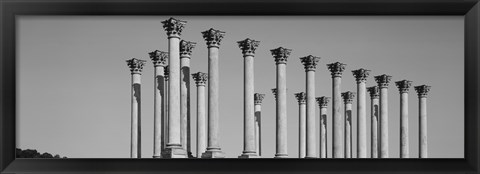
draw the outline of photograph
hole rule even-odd
[[[197,159],[220,158],[314,158],[318,160],[337,159],[371,158],[380,161],[384,158],[400,159],[407,158],[465,158],[465,103],[466,91],[465,32],[466,28],[464,16],[458,15],[442,16],[424,15],[390,16],[379,15],[371,16],[339,15],[318,16],[164,15],[18,15],[16,19],[15,138],[16,158],[156,158],[160,159],[181,158]]]

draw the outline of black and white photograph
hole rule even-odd
[[[152,15],[148,16],[42,15],[25,15],[16,17],[16,158],[157,158],[161,159],[180,158],[200,159],[217,158],[316,158],[320,159],[385,158],[465,158],[465,29],[464,16],[218,16]]]

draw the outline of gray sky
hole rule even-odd
[[[258,16],[244,17],[222,16],[172,16],[188,22],[182,33],[182,39],[198,43],[191,57],[191,72],[207,72],[207,48],[200,32],[212,28],[227,32],[220,47],[220,146],[228,157],[235,158],[241,154],[243,147],[243,58],[236,42],[248,38],[260,41],[255,57],[255,91],[266,94],[262,107],[262,153],[264,157],[273,157],[275,153],[275,101],[270,89],[275,87],[275,62],[269,50],[280,46],[293,49],[287,64],[288,157],[298,157],[298,104],[293,93],[305,91],[305,71],[298,57],[310,55],[321,56],[316,72],[316,96],[331,96],[331,76],[326,64],[338,61],[347,64],[342,80],[342,91],[356,91],[356,84],[351,71],[360,68],[372,70],[366,87],[376,85],[373,76],[384,74],[393,75],[389,90],[389,131],[390,157],[399,158],[399,91],[393,82],[405,79],[413,81],[414,86],[425,84],[433,86],[428,97],[428,142],[429,158],[463,158],[464,148],[464,28],[462,16],[306,16],[288,17]],[[167,35],[160,22],[171,16],[19,16],[17,20],[17,147],[24,149],[30,148],[72,158],[128,158],[130,149],[130,72],[124,60],[134,57],[147,60],[142,77],[142,157],[151,158],[153,151],[153,67],[147,53],[154,50],[167,51]],[[413,86],[409,92],[409,117],[410,157],[418,157],[418,101]],[[192,148],[195,155],[196,96],[195,83],[191,82]],[[353,108],[353,148],[356,149],[356,99]],[[331,143],[331,103],[329,103],[328,114],[329,143]],[[370,148],[370,117],[368,117],[368,146]],[[328,157],[331,157],[332,144],[328,144]],[[317,106],[317,130],[319,110]],[[366,114],[370,116],[370,107]],[[367,104],[371,103],[368,95]]]

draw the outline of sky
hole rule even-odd
[[[130,71],[124,60],[135,58],[147,60],[142,75],[142,158],[151,158],[153,154],[153,65],[147,53],[155,50],[168,51],[167,35],[160,22],[172,17],[188,21],[180,38],[198,43],[191,56],[191,72],[207,72],[207,45],[200,32],[213,28],[227,32],[221,42],[219,53],[220,89],[219,93],[220,123],[219,145],[228,158],[237,158],[243,150],[243,56],[236,42],[248,38],[261,41],[254,58],[255,82],[255,92],[266,94],[262,107],[262,157],[269,158],[275,156],[275,100],[270,90],[275,87],[275,61],[269,50],[282,46],[293,50],[287,64],[288,155],[292,158],[298,158],[298,103],[293,93],[305,91],[305,70],[299,58],[309,55],[321,57],[316,68],[315,79],[315,91],[317,96],[331,96],[332,79],[326,65],[337,61],[347,64],[342,77],[342,92],[349,91],[356,92],[356,83],[351,71],[360,68],[372,70],[366,83],[368,87],[376,85],[373,76],[387,74],[393,76],[388,90],[389,106],[389,154],[391,158],[399,158],[400,120],[400,94],[394,82],[405,79],[414,81],[409,93],[409,135],[410,157],[418,157],[418,99],[413,86],[426,84],[433,87],[428,95],[428,154],[430,158],[464,158],[464,22],[462,16],[18,16],[17,21],[17,95],[17,147],[24,149],[34,149],[71,158],[130,158]],[[196,85],[191,80],[191,105],[192,150],[195,155],[196,103]],[[370,98],[367,94],[367,144],[370,148]],[[353,148],[356,148],[356,99],[353,106]],[[327,125],[329,134],[327,142],[331,142],[332,122],[330,101],[328,109]],[[319,108],[316,107],[317,143],[318,147]],[[332,144],[328,144],[328,157],[331,157]],[[356,149],[352,155],[356,158]]]

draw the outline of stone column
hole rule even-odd
[[[254,96],[254,101],[255,107],[254,105],[255,115],[255,133],[256,151],[258,156],[260,156],[262,155],[261,150],[262,143],[261,142],[262,138],[261,140],[261,105],[264,98],[265,94],[255,93]]]
[[[327,158],[327,106],[330,99],[331,98],[323,96],[321,97],[317,97],[316,99],[320,108],[320,158]]]
[[[367,132],[366,103],[366,79],[368,78],[370,71],[362,68],[357,70],[352,71],[357,83],[357,95],[358,93],[357,100],[357,158],[367,158]]]
[[[208,76],[206,73],[198,72],[194,74],[192,74],[192,76],[195,81],[197,88],[197,142],[197,150],[196,148],[197,155],[196,153],[197,158],[201,158],[203,152],[204,153],[206,149],[206,139],[207,141],[206,133],[207,129],[206,128],[206,115],[205,108],[206,110],[205,99],[205,87]]]
[[[353,98],[355,97],[355,93],[353,92],[348,91],[341,94],[344,101],[345,107],[345,154],[345,158],[352,158],[352,106]]]
[[[379,107],[379,90],[378,86],[368,87],[367,89],[369,92],[371,99],[371,158],[378,158],[378,151],[379,153],[378,144],[378,127]]]
[[[163,120],[164,134],[164,147],[162,152],[164,152],[167,146],[169,138],[169,123],[168,119],[169,115],[168,108],[169,95],[168,97],[169,77],[169,67],[167,64],[164,69],[164,77],[165,81],[164,90],[165,97],[164,98],[164,116]]]
[[[288,49],[281,47],[271,50],[272,55],[275,59],[276,65],[276,87],[277,91],[276,102],[276,151],[275,158],[288,158],[287,145],[287,112],[286,89],[286,67],[287,59],[291,52],[291,49]]]
[[[202,158],[224,158],[225,154],[222,152],[218,142],[219,138],[218,136],[219,130],[219,104],[218,100],[219,96],[219,67],[218,69],[219,62],[218,58],[219,50],[220,43],[224,36],[225,32],[211,28],[209,30],[202,32],[203,37],[206,41],[208,49],[208,108],[208,145],[207,150],[203,155],[202,153]]]
[[[378,84],[380,92],[380,123],[379,128],[380,126],[379,133],[380,137],[379,138],[380,142],[379,147],[380,150],[379,155],[380,158],[388,158],[389,156],[389,145],[388,140],[389,142],[388,133],[388,86],[391,79],[391,76],[384,74],[383,75],[375,76],[375,79]]]
[[[342,73],[345,69],[346,64],[341,63],[337,61],[336,63],[328,64],[327,66],[331,73],[332,77],[332,106],[333,130],[332,128],[333,136],[332,138],[333,142],[333,158],[344,158],[344,153],[343,155],[344,150],[343,143],[343,118],[341,114],[341,105],[342,107],[341,98],[341,77]]]
[[[423,85],[419,86],[414,87],[417,93],[419,100],[419,158],[428,158],[427,139],[427,95],[431,88],[431,86]]]
[[[254,92],[254,57],[256,48],[259,46],[259,42],[248,38],[237,42],[242,52],[244,59],[244,148],[242,153],[238,158],[251,158],[257,156],[255,138],[255,129]]]
[[[180,62],[181,72],[180,70],[181,75],[180,86],[181,87],[180,92],[180,102],[181,110],[180,108],[181,128],[181,141],[183,149],[186,150],[187,154],[189,158],[193,157],[191,149],[191,136],[190,121],[191,117],[190,106],[190,60],[192,52],[196,44],[195,42],[191,42],[182,40],[180,42]]]
[[[295,93],[295,96],[298,101],[299,107],[299,158],[305,158],[306,156],[306,94],[305,92],[301,92],[299,93]]]
[[[181,141],[181,130],[180,107],[180,52],[179,48],[180,36],[183,29],[186,23],[185,21],[177,20],[179,19],[170,18],[170,19],[163,21],[163,28],[166,30],[168,38],[169,56],[169,84],[168,91],[169,99],[168,103],[169,111],[169,139],[166,150],[164,152],[166,158],[186,158],[187,156],[186,151],[182,148]]]
[[[166,62],[168,58],[168,53],[157,50],[149,53],[151,59],[154,66],[154,137],[153,154],[153,158],[161,158],[161,152],[165,149],[164,142],[164,121],[163,123],[164,117],[164,101],[165,93],[164,89],[165,84],[164,71],[164,67],[166,66]]]
[[[134,58],[126,61],[128,66],[130,69],[132,77],[131,96],[131,154],[131,158],[141,158],[141,74],[144,65],[146,61]]]
[[[400,94],[400,158],[409,158],[409,148],[408,127],[408,93],[412,82],[407,80],[401,80],[403,81],[399,81],[395,82],[397,87],[398,87]]]
[[[316,140],[315,133],[316,135],[315,118],[315,110],[316,106],[315,101],[315,72],[316,66],[321,57],[316,57],[311,55],[299,58],[304,66],[306,73],[306,130],[306,158],[317,158],[316,151]]]

